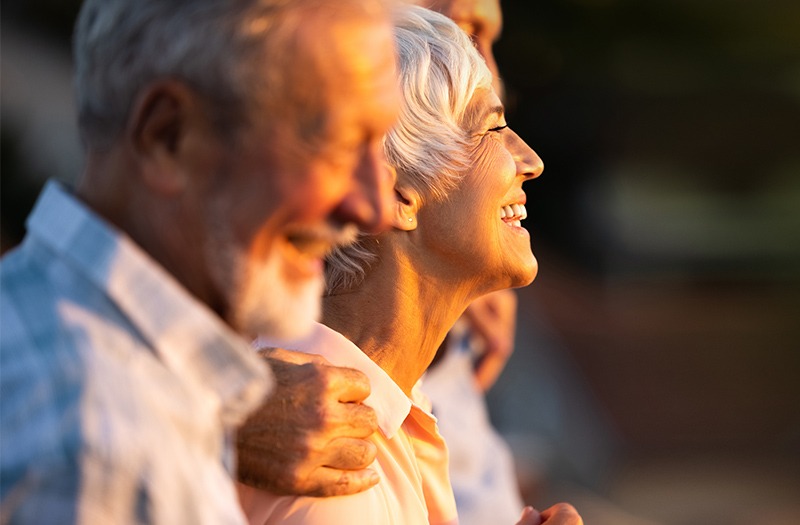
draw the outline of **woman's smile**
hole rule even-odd
[[[521,220],[524,220],[527,216],[527,211],[524,203],[515,203],[502,206],[500,209],[500,217],[503,222],[511,226],[521,227]]]

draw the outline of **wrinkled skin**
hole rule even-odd
[[[472,302],[463,315],[475,335],[483,344],[483,353],[476,365],[474,377],[477,387],[485,392],[495,383],[513,352],[517,309],[517,296],[512,290],[500,290],[484,296]],[[471,38],[487,64],[494,77],[493,86],[500,99],[504,98],[504,88],[492,47],[502,31],[502,11],[499,0],[411,0],[416,4],[441,12],[456,22]],[[531,507],[526,507],[517,525],[583,525],[583,520],[574,508],[566,503],[559,503],[540,513]]]
[[[494,384],[514,350],[514,342],[517,307],[516,293],[511,290],[501,290],[476,299],[467,309],[463,317],[467,322],[475,335],[483,344],[484,352],[475,369],[475,380],[478,387],[485,392]],[[412,3],[440,12],[455,21],[471,38],[493,75],[493,87],[500,98],[504,99],[504,89],[492,47],[499,38],[502,30],[502,10],[499,0],[412,0]]]
[[[237,437],[239,469],[238,477],[243,483],[279,494],[301,494],[311,496],[334,496],[360,492],[379,482],[377,474],[367,468],[376,456],[375,446],[365,439],[378,428],[373,410],[360,403],[369,393],[369,381],[360,371],[332,366],[322,357],[279,349],[265,349],[260,352],[272,369],[276,384],[273,393],[241,429]]]

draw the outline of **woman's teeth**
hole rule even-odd
[[[511,204],[500,208],[500,218],[505,222],[514,226],[521,226],[521,221],[527,217],[527,212],[524,204]]]

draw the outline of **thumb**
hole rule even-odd
[[[523,510],[519,520],[516,525],[541,525],[541,518],[539,512],[530,506],[526,506]]]

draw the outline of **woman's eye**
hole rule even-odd
[[[498,132],[508,127],[507,123],[506,125],[496,127],[488,130],[490,132]]]

